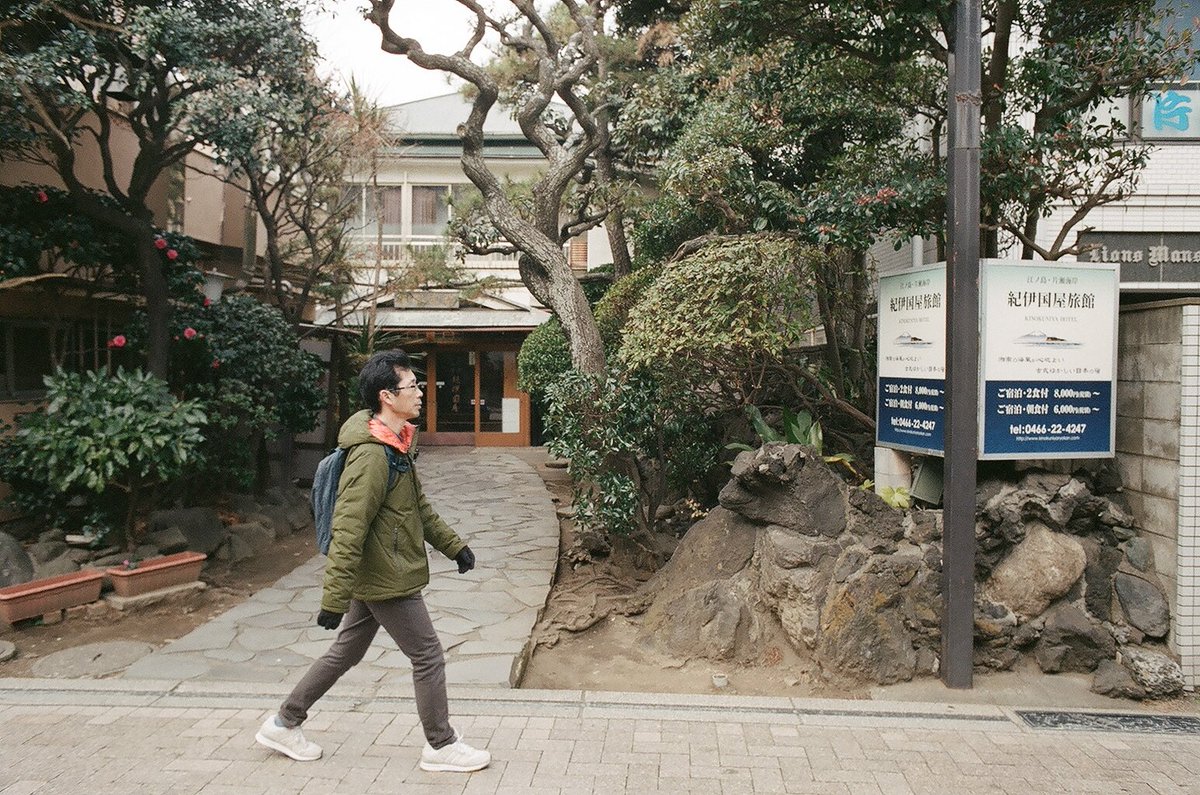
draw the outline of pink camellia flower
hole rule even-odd
[[[168,259],[173,261],[177,259],[179,255],[175,249],[169,249],[165,252]]]
[[[125,346],[127,342],[125,335],[117,335],[107,343],[107,348],[121,348]]]
[[[161,237],[157,237],[154,242],[155,247],[160,250],[167,248],[168,244],[167,240]]]
[[[203,307],[207,308],[211,306],[213,302],[209,297],[205,297],[202,302]]]
[[[190,340],[195,339],[197,335],[197,331],[192,327],[188,327],[183,331],[183,335],[185,339]]]
[[[214,359],[212,362],[211,367],[214,369],[218,369],[220,365],[220,363],[218,359]]]
[[[40,203],[44,203],[48,202],[49,198],[48,194],[43,190],[38,190],[35,195],[36,199]]]

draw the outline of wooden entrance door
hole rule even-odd
[[[426,425],[428,429],[422,436],[425,443],[439,445],[526,446],[530,444],[530,409],[528,395],[517,390],[516,351],[458,350],[437,350],[428,354]]]

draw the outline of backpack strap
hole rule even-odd
[[[409,471],[413,467],[413,462],[410,456],[400,452],[385,444],[385,453],[388,465],[388,491],[394,488],[401,475]]]

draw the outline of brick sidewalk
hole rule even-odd
[[[451,694],[456,726],[469,742],[489,747],[495,760],[489,769],[472,775],[423,773],[417,766],[421,738],[410,699],[335,689],[320,704],[304,728],[327,752],[318,762],[298,763],[255,745],[253,734],[281,696],[258,685],[191,685],[94,681],[0,680],[0,795],[135,793],[265,794],[476,793],[805,793],[1199,793],[1200,735],[1030,729],[1008,708],[701,696],[455,689]]]

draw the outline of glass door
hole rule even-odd
[[[475,406],[475,370],[472,353],[463,351],[441,351],[437,353],[436,372],[436,432],[441,433],[474,433],[476,429]]]
[[[516,351],[468,351],[441,350],[429,353],[428,370],[429,380],[427,422],[430,430],[423,437],[427,443],[453,445],[475,444],[482,446],[526,446],[530,444],[528,396],[517,389]]]

